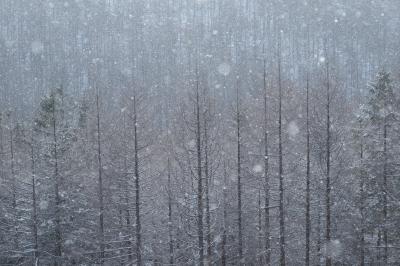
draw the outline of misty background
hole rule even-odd
[[[400,148],[399,124],[400,106],[400,2],[396,0],[301,0],[73,0],[66,1],[36,0],[1,0],[0,5],[0,265],[352,265],[396,265],[400,263]]]

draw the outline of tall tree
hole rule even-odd
[[[199,76],[196,70],[196,100],[195,104],[196,114],[196,140],[197,162],[197,221],[198,244],[199,258],[199,265],[202,266],[204,265],[204,255],[203,219],[203,193],[202,170],[202,165],[201,132],[201,121],[200,112],[201,114],[200,105]]]
[[[375,83],[371,85],[369,100],[364,110],[367,116],[369,128],[367,133],[370,138],[369,146],[367,151],[369,155],[370,170],[375,178],[372,182],[373,187],[375,188],[372,192],[376,195],[379,206],[374,208],[374,214],[382,219],[377,219],[377,244],[378,248],[377,253],[377,260],[386,264],[389,262],[389,231],[390,221],[388,213],[389,207],[388,195],[392,195],[391,189],[388,185],[388,178],[395,172],[394,153],[390,148],[393,144],[395,137],[390,137],[389,133],[391,128],[395,128],[395,124],[398,115],[396,110],[397,106],[396,97],[394,93],[391,79],[389,73],[383,71],[379,72]],[[383,256],[380,255],[383,248]],[[383,246],[380,242],[383,241]]]
[[[10,112],[6,115],[8,116],[9,124],[9,132],[10,164],[10,178],[12,194],[12,200],[13,222],[13,238],[15,252],[19,249],[18,230],[18,224],[17,201],[17,182],[15,174],[15,163],[14,140],[14,127],[12,113]]]
[[[58,162],[58,145],[57,132],[56,109],[57,108],[56,101],[56,97],[54,93],[50,97],[51,101],[50,110],[52,115],[51,119],[53,134],[53,148],[54,170],[54,177],[55,181],[54,183],[55,189],[56,215],[55,219],[56,223],[56,250],[55,254],[58,259],[62,257],[62,243],[61,220],[61,205],[60,186],[60,182]],[[59,261],[55,264],[61,264]],[[60,89],[60,93],[62,93],[61,91]]]
[[[264,118],[263,122],[264,140],[264,196],[265,212],[264,216],[265,222],[265,233],[264,231],[265,237],[265,264],[270,266],[271,260],[270,233],[270,202],[269,204],[270,198],[270,179],[268,174],[269,168],[269,161],[268,138],[268,107],[267,92],[266,61],[264,58],[263,63],[263,86],[264,98]]]
[[[326,177],[325,202],[326,214],[325,212],[326,218],[326,245],[327,249],[330,244],[331,238],[331,180],[330,176],[331,160],[331,128],[330,105],[331,101],[330,96],[330,89],[329,62],[328,58],[327,49],[325,45],[325,51],[326,73]],[[326,252],[326,266],[332,266],[332,259],[329,253],[330,252]]]
[[[310,254],[311,250],[310,246],[311,226],[311,206],[310,183],[310,132],[309,102],[309,78],[307,73],[306,88],[306,250],[305,265],[308,266],[310,265]]]
[[[242,144],[241,133],[241,116],[239,92],[239,82],[237,79],[236,90],[236,118],[237,150],[237,205],[238,203],[237,209],[237,213],[238,219],[237,223],[238,229],[238,240],[239,262],[240,265],[244,263],[243,252],[243,240],[242,217],[242,182],[241,177],[242,179],[241,172],[242,168],[241,161],[241,148]]]
[[[227,263],[227,219],[228,221],[227,212],[227,166],[225,161],[224,160],[223,171],[223,223],[222,234],[222,238],[221,249],[222,247],[221,256],[221,265],[225,266]]]
[[[281,69],[281,42],[279,38],[278,45],[278,94],[279,92],[278,101],[278,141],[279,163],[279,224],[280,232],[279,230],[280,256],[280,265],[283,266],[286,264],[285,253],[285,220],[284,215],[285,217],[284,210],[284,190],[283,161],[282,138],[282,92]]]
[[[364,131],[364,126],[365,122],[363,121],[363,117],[359,116],[357,120],[359,126],[358,131],[356,136],[358,140],[359,148],[359,159],[358,163],[359,167],[358,171],[359,179],[359,202],[358,202],[360,217],[360,234],[359,238],[360,260],[360,266],[365,266],[365,225],[366,224],[365,219],[365,205],[366,201],[365,188],[365,184],[366,172],[364,168],[365,165],[364,160],[364,135],[363,137]]]
[[[211,179],[210,173],[211,173],[209,157],[210,156],[209,137],[209,126],[210,108],[208,108],[204,113],[204,163],[205,185],[204,183],[205,189],[205,201],[206,209],[205,207],[206,215],[206,232],[207,252],[207,256],[206,264],[211,266],[212,260],[212,255],[211,232],[211,226],[210,203],[210,185],[209,183]],[[210,102],[209,98],[205,101],[209,103]],[[208,97],[208,92],[207,95]]]
[[[61,187],[63,182],[63,178],[60,171],[60,157],[65,154],[69,147],[70,134],[67,123],[65,121],[64,98],[64,92],[62,87],[51,91],[50,94],[41,101],[38,116],[35,121],[35,129],[39,135],[43,134],[43,137],[51,139],[49,143],[49,148],[51,152],[43,158],[51,157],[52,177],[54,208],[52,215],[55,222],[54,231],[54,265],[61,265],[63,258],[63,240],[62,229],[63,211],[64,207],[63,203],[63,199],[61,195]]]
[[[172,194],[171,173],[171,167],[170,160],[168,157],[167,162],[167,182],[168,188],[167,186],[168,192],[167,190],[168,196],[168,236],[169,256],[169,263],[170,265],[174,265],[174,248],[173,233],[172,229],[173,227],[172,206]]]
[[[135,228],[136,228],[135,232],[136,238],[136,262],[138,266],[142,266],[142,260],[141,241],[142,237],[141,232],[140,206],[140,191],[139,168],[139,153],[138,130],[138,126],[137,103],[137,96],[135,90],[133,97],[133,120],[134,132],[133,130],[134,138],[134,170],[135,192],[135,204],[136,224]]]
[[[34,258],[34,262],[35,266],[39,264],[39,251],[38,230],[38,226],[37,201],[37,197],[36,193],[37,189],[37,183],[36,179],[35,162],[34,134],[35,133],[31,132],[31,139],[29,144],[30,148],[31,170],[31,175],[32,197],[32,229],[33,241],[33,245],[34,253],[33,251]]]
[[[97,148],[98,170],[98,187],[99,209],[99,223],[100,245],[100,264],[103,265],[105,253],[104,255],[105,248],[104,229],[104,210],[103,175],[102,157],[101,142],[101,137],[100,118],[99,97],[99,89],[97,86],[96,91],[96,114],[97,122],[96,120],[97,130]]]

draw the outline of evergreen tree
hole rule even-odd
[[[75,130],[76,122],[75,107],[70,100],[65,94],[61,87],[50,92],[47,96],[42,99],[35,121],[35,138],[41,146],[37,149],[38,155],[38,174],[44,177],[42,189],[41,187],[39,208],[41,211],[41,217],[44,221],[41,225],[41,236],[40,245],[43,246],[44,254],[52,254],[54,259],[53,264],[60,265],[69,259],[75,260],[72,249],[77,243],[80,229],[75,220],[79,212],[78,203],[75,196],[79,194],[82,185],[75,178],[74,171],[79,170],[74,163],[75,158],[73,146],[77,139]]]
[[[368,101],[363,110],[366,122],[365,132],[366,138],[366,156],[365,162],[368,173],[366,183],[366,193],[368,196],[366,201],[369,219],[368,220],[368,228],[373,237],[371,245],[376,246],[375,257],[375,262],[389,264],[391,253],[389,249],[391,244],[394,240],[392,232],[396,232],[395,227],[394,207],[389,197],[397,192],[393,190],[396,180],[395,176],[398,169],[397,161],[400,155],[398,149],[395,148],[399,140],[397,132],[398,128],[398,104],[389,73],[382,71],[378,73],[375,83],[371,84]]]

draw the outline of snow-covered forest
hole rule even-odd
[[[0,265],[327,265],[400,265],[400,0],[54,0],[0,0]]]

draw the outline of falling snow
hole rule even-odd
[[[310,265],[400,265],[400,134],[400,4],[399,0],[270,0],[170,0],[166,1],[126,0],[89,1],[85,0],[34,0],[28,1],[0,0],[0,265]]]

